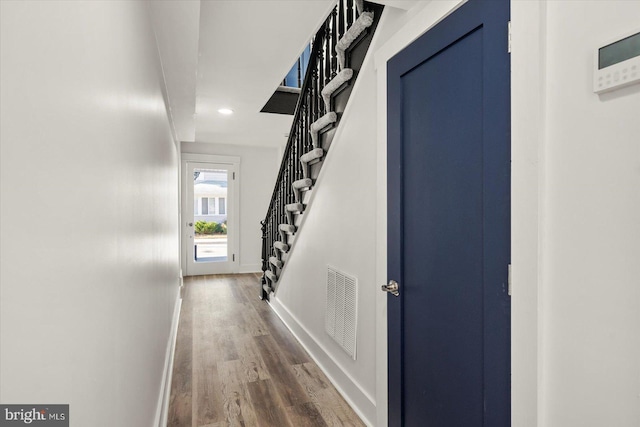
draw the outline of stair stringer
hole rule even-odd
[[[377,159],[376,146],[377,130],[376,126],[377,104],[375,95],[377,82],[373,58],[376,34],[354,84],[350,99],[346,106],[313,187],[304,197],[307,201],[304,214],[296,221],[297,232],[279,276],[276,291],[271,294],[269,302],[276,312],[294,333],[351,405],[368,425],[375,425],[376,415],[375,353],[376,296],[379,288],[374,286],[376,277],[376,233],[385,231],[376,229],[376,175]],[[358,299],[358,359],[356,364],[324,331],[324,320],[326,277],[328,264],[357,277],[363,287]]]

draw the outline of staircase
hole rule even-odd
[[[337,5],[313,38],[310,60],[296,107],[292,126],[271,200],[265,219],[261,222],[262,230],[262,288],[260,294],[262,299],[268,298],[276,289],[278,280],[286,262],[291,249],[309,198],[336,130],[381,15],[383,6],[358,0],[339,0]]]

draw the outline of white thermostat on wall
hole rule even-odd
[[[616,40],[595,50],[593,89],[598,94],[614,90],[634,84],[640,83],[640,30],[622,38]]]

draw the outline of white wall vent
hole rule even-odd
[[[327,284],[325,326],[326,331],[355,361],[356,357],[357,308],[357,279],[339,271],[329,266],[327,274]]]

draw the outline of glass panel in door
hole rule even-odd
[[[193,179],[193,190],[194,206],[200,208],[194,212],[193,222],[194,226],[194,240],[193,261],[198,263],[228,262],[227,217],[225,206],[220,210],[220,202],[216,203],[217,200],[225,200],[228,195],[228,170],[221,169],[194,168]]]

